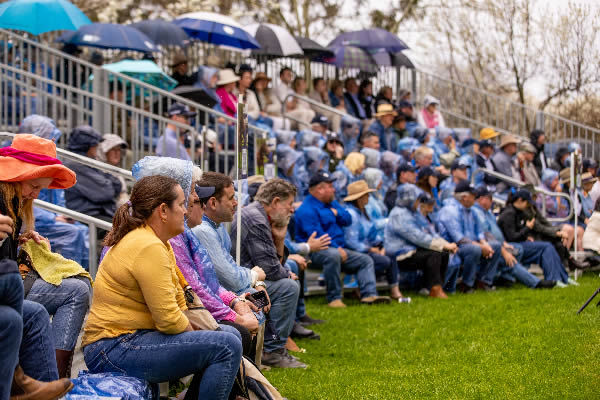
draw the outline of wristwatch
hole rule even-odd
[[[264,281],[256,281],[255,286],[256,287],[265,287],[266,289],[266,285]]]

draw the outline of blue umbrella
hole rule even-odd
[[[232,18],[219,14],[208,12],[194,12],[179,16],[173,23],[182,28],[191,37],[195,39],[217,45],[223,45],[241,49],[255,49],[260,47],[257,41]]]
[[[145,52],[154,52],[158,50],[153,41],[144,34],[136,29],[131,27],[117,24],[103,23],[95,23],[83,26],[75,32],[67,32],[60,36],[56,41],[70,44],[78,46],[84,46],[108,49],[115,49]]]
[[[159,19],[154,20],[147,20],[131,24],[130,26],[140,31],[148,36],[156,45],[163,46],[175,45],[174,46],[184,47],[188,45],[190,39],[186,32],[178,26],[170,22]]]
[[[84,25],[91,24],[90,19],[78,8],[67,0],[12,0],[7,2],[0,4],[0,28],[3,28],[28,32],[34,35],[38,35],[47,32],[62,30],[75,30]]]
[[[383,29],[377,28],[372,29],[368,29],[343,33],[337,36],[328,46],[350,45],[367,49],[377,49],[382,48],[389,52],[395,53],[409,48],[407,45],[395,35]]]

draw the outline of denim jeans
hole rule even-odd
[[[14,264],[15,272],[6,273],[0,274],[0,380],[0,399],[4,400],[9,398],[13,374],[17,363],[20,343],[22,338],[23,328],[22,314],[23,294],[23,290],[22,279],[18,272],[17,265]]]
[[[264,340],[264,351],[270,352],[284,347],[288,337],[293,329],[300,290],[300,286],[298,282],[288,278],[275,281],[265,281],[267,292],[271,301],[271,308],[268,316],[279,336],[279,340]]]
[[[476,279],[484,282],[489,285],[493,284],[494,279],[497,271],[501,256],[501,244],[497,242],[490,242],[489,244],[494,251],[493,257],[487,259],[483,258],[480,245],[474,244],[468,244],[460,245],[459,249],[457,253],[462,261],[463,269],[463,283],[470,287],[474,287]]]
[[[342,285],[340,275],[341,271],[352,274],[356,274],[359,286],[361,298],[377,295],[374,265],[372,258],[365,254],[346,249],[344,249],[348,256],[346,261],[343,264],[341,258],[339,251],[335,248],[330,248],[316,252],[311,254],[311,259],[313,263],[322,267],[327,289],[326,298],[328,302],[342,298]]]
[[[523,249],[523,255],[521,261],[522,264],[527,266],[532,263],[539,264],[543,271],[545,279],[549,280],[560,281],[567,284],[568,278],[568,274],[561,261],[560,257],[552,243],[536,241],[532,242],[526,242],[520,242],[519,244]]]
[[[531,288],[535,288],[539,282],[541,280],[530,273],[521,263],[523,256],[523,247],[517,243],[510,243],[514,248],[516,253],[515,256],[517,263],[512,267],[508,266],[503,257],[501,259],[499,265],[499,275],[505,279],[513,282],[516,280]]]
[[[40,303],[24,300],[23,303],[23,335],[19,351],[19,362],[25,373],[27,375],[35,379],[48,382],[58,379],[58,373],[55,355],[55,349],[52,337],[49,314]]]
[[[296,320],[298,320],[306,315],[306,308],[305,301],[303,296],[299,295],[298,302],[296,309]],[[287,259],[286,263],[286,267],[287,265],[292,272],[293,272],[298,276],[300,276],[300,271],[298,265],[295,261]],[[304,275],[304,280],[303,285],[306,289],[307,285],[306,280],[306,275]]]
[[[392,257],[385,255],[377,254],[370,252],[368,254],[373,260],[374,264],[374,268],[376,277],[380,276],[385,275],[388,283],[391,286],[397,286],[399,282],[399,269],[396,260]]]
[[[62,283],[58,286],[48,283],[41,279],[36,280],[27,296],[27,300],[34,301],[43,305],[52,317],[52,327],[53,339],[56,349],[65,350],[74,350],[86,313],[89,307],[90,289],[89,281],[76,278],[62,279]]]
[[[199,399],[211,399],[222,400],[227,399],[239,367],[242,355],[242,343],[236,336],[228,332],[202,331],[185,332],[173,335],[169,335],[153,330],[139,330],[130,334],[125,334],[115,338],[102,339],[84,347],[84,360],[91,373],[114,372],[121,373],[156,383],[174,380],[189,375],[203,372],[199,390]]]

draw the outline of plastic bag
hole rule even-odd
[[[75,387],[64,397],[68,400],[116,399],[125,400],[140,400],[153,399],[153,391],[151,385],[147,382],[141,379],[117,373],[107,373],[91,374],[87,371],[81,371],[77,379],[71,379]]]

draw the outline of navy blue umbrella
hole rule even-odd
[[[104,23],[92,23],[94,24],[84,25],[75,32],[66,32],[56,39],[57,42],[67,43],[77,46],[84,46],[108,49],[115,49],[145,52],[156,52],[158,49],[153,41],[143,33],[133,27],[116,24]]]
[[[404,42],[395,35],[383,29],[377,28],[372,29],[368,29],[343,33],[337,36],[327,47],[330,48],[333,46],[346,46],[348,45],[358,47],[365,49],[378,49],[382,48],[389,52],[395,53],[409,48]]]
[[[256,49],[261,47],[254,37],[243,28],[235,20],[230,17],[210,12],[194,12],[178,16],[173,23],[182,28],[191,37],[200,41],[207,42],[216,45],[223,45],[241,49]]]
[[[128,25],[140,31],[149,37],[156,45],[163,46],[175,45],[174,46],[184,47],[188,45],[190,39],[186,32],[178,26],[170,22],[159,19],[154,20],[148,20],[135,23]]]

